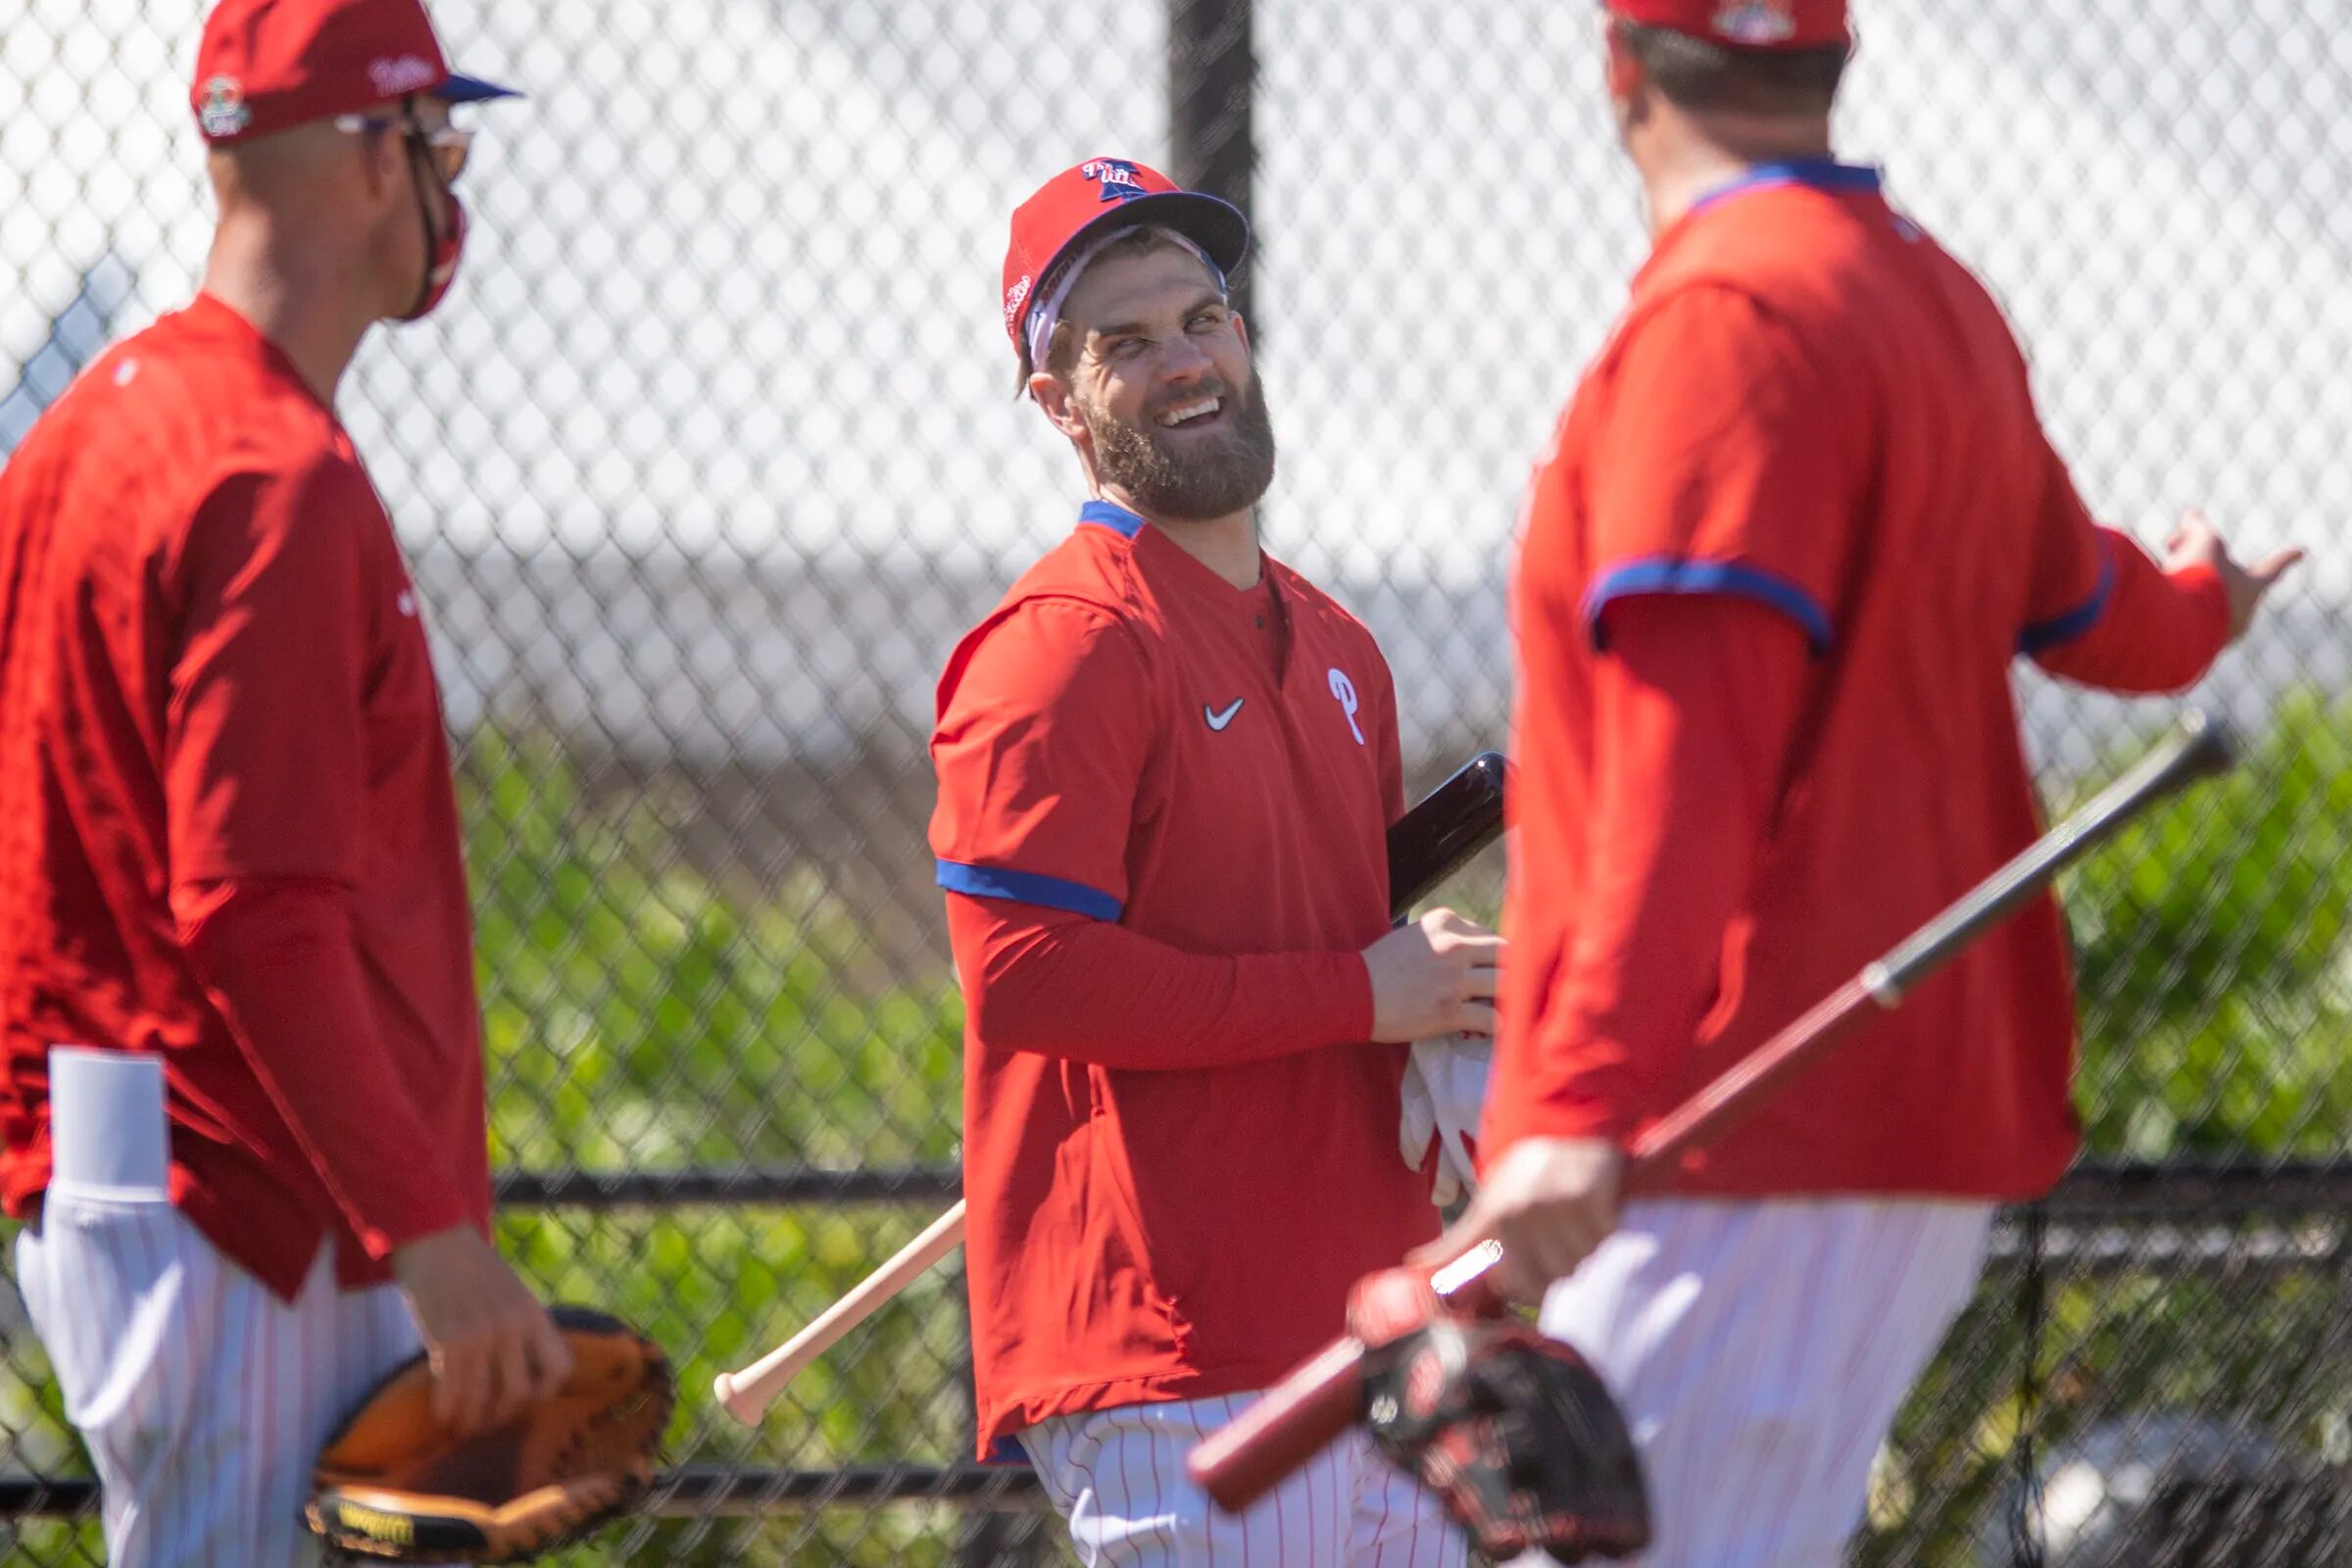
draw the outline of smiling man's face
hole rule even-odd
[[[1181,520],[1211,520],[1246,512],[1262,496],[1273,478],[1276,447],[1244,324],[1228,306],[1218,282],[1199,257],[1173,241],[1141,248],[1117,246],[1094,261],[1072,290],[1061,314],[1076,348],[1060,377],[1092,442],[1098,482],[1150,515]]]

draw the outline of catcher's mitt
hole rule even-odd
[[[1430,1489],[1485,1554],[1497,1562],[1531,1549],[1544,1549],[1561,1563],[1629,1556],[1649,1544],[1650,1516],[1642,1469],[1624,1419],[1597,1376],[1581,1355],[1514,1318],[1468,1321],[1442,1315],[1369,1351],[1364,1365],[1365,1428],[1390,1459]]]
[[[661,1440],[674,1404],[674,1380],[662,1348],[613,1317],[581,1308],[557,1307],[552,1315],[571,1349],[574,1367],[558,1394],[498,1426],[465,1438],[442,1429],[430,1411],[431,1375],[422,1354],[400,1366],[370,1393],[331,1440],[317,1465],[316,1493],[305,1513],[311,1529],[344,1551],[403,1561],[504,1563],[521,1561],[578,1539],[635,1500],[650,1484]]]

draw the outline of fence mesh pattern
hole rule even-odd
[[[1592,6],[1555,0],[443,0],[437,15],[456,58],[533,96],[476,114],[472,247],[457,295],[429,323],[374,336],[341,399],[413,557],[458,744],[510,1251],[552,1298],[610,1305],[669,1345],[688,1395],[656,1505],[575,1560],[813,1565],[1062,1561],[1018,1476],[974,1473],[960,1279],[944,1267],[804,1376],[757,1434],[728,1426],[701,1396],[710,1378],[808,1318],[917,1231],[956,1188],[960,1019],[923,841],[929,685],[952,640],[1070,519],[1078,477],[1058,440],[1011,391],[996,283],[1009,207],[1050,172],[1102,152],[1168,165],[1189,135],[1250,170],[1260,243],[1247,285],[1284,454],[1268,541],[1367,617],[1396,665],[1412,772],[1425,785],[1503,735],[1510,674],[1501,584],[1526,473],[1644,246],[1638,194],[1606,123]],[[1840,140],[1999,292],[2034,356],[2044,414],[2094,505],[2157,543],[2180,507],[2202,504],[2248,552],[2299,540],[2316,560],[2202,694],[2251,737],[2249,766],[2139,828],[2068,886],[2082,964],[2088,1169],[2041,1215],[2005,1220],[1984,1285],[1882,1455],[1858,1555],[1869,1565],[1978,1568],[2011,1562],[2019,1523],[2066,1565],[2335,1563],[2352,1432],[2345,1152],[2352,1115],[2352,710],[2344,706],[2352,570],[2352,20],[2304,0],[1864,0]],[[200,0],[0,0],[0,459],[97,348],[186,299],[202,268],[211,211],[186,97]],[[0,1480],[88,1475],[14,1292],[0,1292]],[[2109,773],[2163,714],[2019,677],[2053,807]],[[97,1562],[88,1517],[0,1523],[14,1561]],[[1207,46],[1254,53],[1247,100],[1219,99]],[[1492,859],[1452,891],[1473,911],[1498,902]]]

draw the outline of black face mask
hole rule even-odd
[[[416,300],[398,319],[413,322],[430,314],[446,297],[458,272],[467,231],[467,216],[464,205],[443,179],[431,146],[412,116],[403,133],[413,167],[425,251],[424,269]],[[448,230],[437,234],[426,182],[440,190],[449,214]]]

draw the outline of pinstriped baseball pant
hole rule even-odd
[[[323,1440],[383,1374],[416,1351],[420,1341],[404,1302],[391,1286],[342,1294],[334,1281],[331,1244],[323,1246],[295,1303],[287,1305],[224,1256],[160,1194],[87,1194],[58,1183],[46,1195],[41,1227],[20,1233],[16,1253],[18,1284],[102,1484],[104,1530],[111,1568],[312,1568],[325,1559],[300,1518]]]
[[[1986,1250],[1992,1209],[1984,1203],[1842,1200],[1735,1202],[1658,1200],[1628,1203],[1618,1232],[1544,1301],[1542,1327],[1592,1358],[1623,1407],[1644,1458],[1657,1531],[1638,1568],[1836,1568],[1864,1515],[1871,1465],[1907,1394],[1972,1294]]]
[[[1419,1486],[1387,1463],[1360,1431],[1352,1431],[1239,1518],[1219,1512],[1184,1473],[1184,1457],[1201,1437],[1221,1427],[1256,1399],[1253,1394],[1179,1402],[1135,1405],[1047,1420],[1020,1434],[1050,1498],[1065,1520],[1079,1560],[1089,1568],[1464,1568],[1468,1552],[1462,1537]]]

